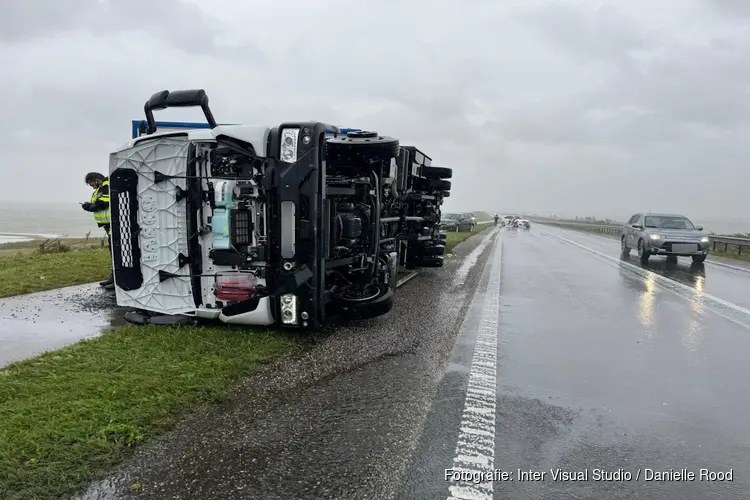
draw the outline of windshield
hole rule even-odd
[[[456,219],[459,217],[458,214],[443,214],[441,218],[444,219]]]
[[[645,221],[645,227],[649,228],[670,229],[695,229],[694,225],[685,217],[657,216],[646,216]]]

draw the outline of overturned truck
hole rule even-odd
[[[275,127],[216,124],[203,89],[155,93],[145,104],[147,133],[130,141],[127,147],[110,155],[112,248],[117,304],[134,310],[125,317],[135,323],[183,323],[203,319],[238,324],[318,329],[335,317],[372,318],[392,309],[400,268],[442,267],[446,234],[439,232],[440,208],[450,189],[451,169],[431,165],[431,159],[414,147],[400,146],[398,139],[363,131],[341,134],[339,128],[320,122],[287,122]],[[201,106],[209,127],[204,129],[157,131],[154,110],[189,106]]]

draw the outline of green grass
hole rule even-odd
[[[0,369],[0,496],[4,500],[50,499],[74,492],[127,457],[135,446],[170,428],[186,412],[200,404],[216,400],[227,394],[232,383],[258,366],[288,351],[294,343],[291,337],[275,332],[244,331],[229,327],[129,327]]]
[[[474,212],[473,212],[475,217],[478,222],[494,220],[493,219],[494,216],[486,212],[482,211],[476,211]]]
[[[724,244],[717,242],[716,249],[710,249],[709,259],[711,254],[712,255],[746,261],[750,261],[750,247],[743,247],[743,252],[748,252],[740,254],[738,252],[738,246],[736,245],[729,244],[726,252],[724,249]]]
[[[476,227],[474,231],[468,232],[448,232],[446,236],[445,251],[447,253],[451,251],[457,244],[491,227],[495,227],[491,224],[484,224]]]
[[[105,279],[111,273],[111,257],[107,248],[72,249],[47,253],[21,252],[17,254],[0,257],[0,297],[4,297],[47,290],[97,281]]]

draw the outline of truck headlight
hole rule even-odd
[[[651,234],[650,237],[653,240],[657,240],[661,239],[661,236],[657,234]]]
[[[705,236],[700,239],[701,244],[702,243],[708,243],[710,242],[709,237],[705,237]]]
[[[297,325],[297,299],[296,295],[292,294],[285,294],[281,296],[281,309],[282,323],[288,325]]]
[[[280,156],[283,161],[289,163],[297,162],[298,156],[298,140],[300,129],[298,128],[288,128],[282,130],[281,137]]]

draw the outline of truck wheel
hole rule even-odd
[[[429,184],[431,188],[437,191],[450,191],[451,187],[451,181],[443,180],[430,180]]]
[[[447,233],[443,231],[441,231],[438,235],[438,239],[443,242],[447,240]]]
[[[360,163],[365,159],[376,159],[387,161],[398,156],[399,150],[399,139],[385,136],[380,136],[375,132],[362,132],[349,132],[346,137],[331,138],[326,141],[327,159],[337,166],[345,166]]]
[[[421,254],[426,257],[429,256],[440,256],[444,255],[445,251],[445,245],[439,244],[435,245],[431,245],[423,247]]]
[[[436,256],[432,257],[426,257],[418,261],[417,264],[418,267],[427,268],[438,268],[443,267],[444,259],[442,256]]]
[[[340,294],[334,294],[334,299],[346,316],[353,319],[368,319],[383,315],[390,311],[393,307],[393,290],[387,283],[370,283],[362,287],[349,288],[345,290]]]
[[[443,198],[447,198],[450,197],[450,192],[448,191],[443,191],[442,194]]]
[[[432,180],[448,179],[452,178],[452,168],[441,167],[423,166],[421,172],[422,176]]]

